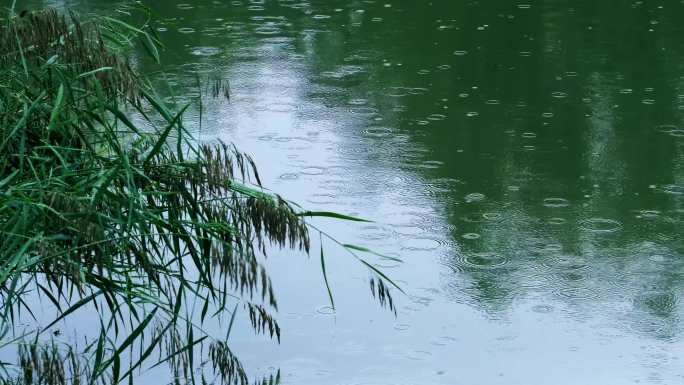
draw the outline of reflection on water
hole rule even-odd
[[[346,212],[378,220],[372,227],[323,224],[344,238],[405,259],[403,266],[387,262],[383,267],[409,290],[396,321],[373,306],[361,289],[358,274],[339,251],[330,265],[340,310],[332,316],[314,264],[287,254],[272,260],[281,299],[284,343],[276,349],[246,334],[235,341],[251,368],[282,367],[287,384],[576,384],[679,383],[684,381],[683,295],[684,145],[684,51],[683,4],[673,1],[647,2],[544,1],[532,2],[472,1],[194,1],[149,1],[159,16],[159,30],[166,44],[164,69],[177,92],[169,103],[195,95],[195,74],[225,77],[232,83],[230,104],[209,102],[203,115],[202,138],[232,141],[256,155],[269,185],[311,208]],[[70,5],[107,12],[110,1],[45,1],[56,6]],[[144,70],[157,70],[151,63],[143,63]]]

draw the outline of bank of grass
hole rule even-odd
[[[82,22],[72,14],[65,15],[52,10],[16,13],[10,10],[0,29],[0,293],[0,348],[17,350],[18,364],[0,364],[0,384],[94,384],[134,383],[137,372],[168,363],[176,383],[206,383],[245,384],[251,382],[241,363],[231,350],[228,339],[237,313],[246,314],[254,330],[279,341],[281,330],[272,314],[278,304],[268,273],[261,262],[269,247],[291,248],[309,253],[311,228],[304,219],[316,216],[358,220],[334,213],[304,211],[262,187],[252,158],[223,143],[198,143],[185,128],[183,113],[189,106],[174,111],[167,107],[155,90],[126,58],[135,44],[143,47],[157,61],[159,43],[147,17],[134,25],[102,16]],[[100,332],[78,349],[48,342],[56,326],[85,310],[97,313]],[[372,253],[362,247],[339,244],[369,270],[372,295],[393,309],[389,288],[395,284],[361,256]],[[30,298],[38,296],[60,316],[34,328],[19,328],[16,321],[34,316]],[[205,322],[222,319],[226,334],[217,337],[204,331]],[[325,269],[325,254],[319,250],[324,283],[333,301]],[[210,86],[216,98],[223,94],[220,82]],[[147,16],[146,9],[135,6],[125,11]],[[277,383],[278,373],[262,381]]]

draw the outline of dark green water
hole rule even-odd
[[[280,366],[287,384],[505,384],[684,384],[684,241],[684,5],[677,1],[336,1],[149,1],[158,14],[161,35],[167,47],[162,60],[179,99],[194,95],[195,74],[227,77],[231,83],[230,103],[209,102],[203,115],[202,138],[232,141],[255,156],[270,187],[311,208],[357,214],[377,222],[369,226],[320,223],[343,240],[361,243],[405,260],[404,265],[383,265],[388,274],[401,281],[410,296],[400,297],[397,319],[377,308],[366,293],[365,275],[347,256],[329,244],[330,268],[339,310],[331,316],[316,260],[285,252],[270,259],[280,297],[284,343],[278,347],[247,334],[235,336],[236,349],[255,372]],[[111,1],[44,2],[106,12],[112,9]],[[143,61],[146,72],[159,69]]]

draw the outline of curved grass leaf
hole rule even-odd
[[[323,217],[350,221],[371,223],[373,222],[371,221],[359,218],[338,213],[334,212],[320,211],[306,211],[296,214],[301,217]]]
[[[332,291],[330,286],[326,269],[324,252],[322,239],[321,237],[320,260],[320,261],[322,272],[328,295],[331,305],[332,309],[335,310],[335,305],[333,296]]]

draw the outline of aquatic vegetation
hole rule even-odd
[[[306,211],[262,187],[257,168],[251,158],[226,143],[200,143],[185,129],[183,115],[190,105],[173,112],[125,54],[135,44],[140,44],[158,61],[159,43],[146,10],[138,6],[124,9],[132,15],[144,16],[138,27],[105,16],[83,23],[74,14],[64,15],[52,10],[8,15],[0,30],[0,273],[0,348],[18,349],[20,365],[0,364],[0,383],[31,384],[133,383],[136,370],[169,363],[177,383],[203,383],[248,384],[248,375],[227,341],[237,313],[247,314],[255,332],[279,340],[281,330],[272,312],[278,309],[276,296],[263,261],[271,247],[311,251],[309,217],[325,217],[356,221],[360,219],[334,213]],[[80,351],[41,343],[57,324],[80,311],[97,312],[101,332]],[[380,303],[394,309],[389,288],[395,284],[361,255],[374,255],[368,248],[338,244],[369,269],[371,290]],[[23,317],[34,316],[26,295],[41,295],[61,315],[39,329],[18,332],[16,322]],[[204,330],[205,321],[227,319],[225,336],[214,336]],[[325,268],[325,255],[321,247],[320,262],[332,306],[333,297]],[[222,82],[209,86],[214,97],[228,96]],[[202,346],[208,346],[208,357],[195,357]],[[278,373],[262,382],[278,383]],[[189,303],[199,303],[200,312],[193,312]],[[150,358],[159,351],[160,360]]]

